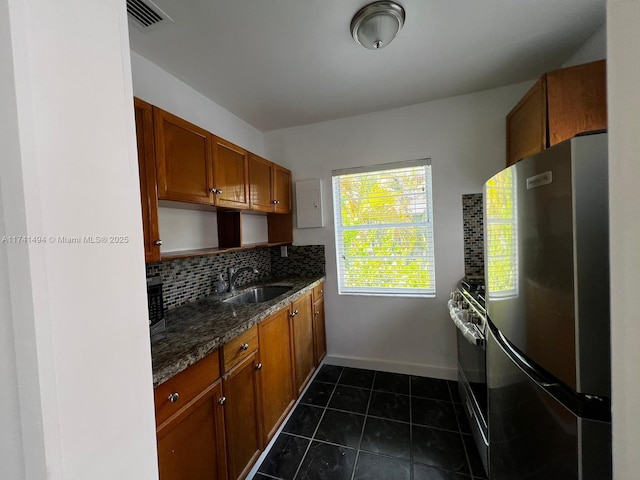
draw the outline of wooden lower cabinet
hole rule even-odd
[[[156,388],[154,393],[155,399],[160,480],[236,480],[245,478],[267,443],[271,440],[326,353],[323,290],[321,285],[229,342],[218,352],[211,354]],[[225,374],[220,378],[221,365]]]
[[[312,294],[310,291],[308,294],[291,303],[291,319],[294,354],[295,387],[298,396],[301,393],[313,373],[315,368],[313,328],[313,305]]]
[[[159,471],[159,479],[164,480],[199,480],[226,479],[226,455],[224,429],[223,407],[221,406],[222,388],[221,379],[207,388],[193,400],[172,417],[158,427],[157,432]]]
[[[324,283],[320,283],[312,290],[313,306],[313,321],[314,343],[314,347],[315,365],[318,366],[325,356],[327,351],[326,344],[325,314],[324,309]]]
[[[226,373],[223,378],[223,390],[226,401],[224,405],[224,413],[226,432],[228,475],[229,480],[244,479],[260,454],[263,447],[261,427],[261,397],[259,376],[261,366],[258,360],[258,352],[254,351]]]
[[[314,316],[313,320],[315,364],[317,367],[326,355],[327,348],[326,347],[326,333],[325,324],[324,301],[321,299],[314,303]]]
[[[260,373],[263,412],[262,410],[264,444],[269,442],[293,405],[296,397],[293,384],[293,348],[291,338],[290,309],[284,308],[263,321],[258,326],[258,333],[260,348],[260,360],[263,366]]]

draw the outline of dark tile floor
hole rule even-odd
[[[306,391],[253,478],[257,480],[277,479],[288,480],[462,480],[486,479],[459,397],[456,382],[436,379],[334,366],[324,364]]]

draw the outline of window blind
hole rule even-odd
[[[435,294],[435,278],[430,159],[333,171],[333,194],[339,294],[395,295],[410,296],[431,296]]]

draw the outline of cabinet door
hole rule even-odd
[[[212,195],[210,191],[212,182],[212,163],[211,134],[205,130],[154,106],[154,120],[156,147],[156,157],[158,184],[158,197],[161,199],[208,204],[212,203]]]
[[[213,136],[214,172],[213,185],[215,190],[214,201],[217,206],[241,209],[245,208],[249,208],[249,186],[248,163],[248,155],[247,151],[221,138]]]
[[[606,64],[603,60],[554,71],[547,74],[548,117],[549,123],[549,144],[552,146],[583,132],[607,129],[606,71]]]
[[[151,262],[160,261],[160,246],[161,242],[159,237],[156,174],[153,134],[153,110],[151,105],[135,97],[134,104],[140,185],[143,229],[145,250],[145,262]]]
[[[273,190],[274,212],[287,214],[292,212],[292,197],[291,192],[292,188],[291,181],[291,172],[288,170],[276,164],[273,164],[273,174],[274,178],[273,183]]]
[[[546,148],[547,127],[546,120],[547,115],[546,106],[546,84],[544,75],[527,93],[507,116],[507,166],[511,165],[522,159],[539,152]]]
[[[251,210],[267,212],[272,212],[274,209],[274,204],[272,204],[272,163],[256,155],[250,153],[249,158],[250,201],[251,205]]]
[[[227,458],[229,479],[233,480],[244,478],[260,454],[262,448],[260,394],[258,378],[259,366],[255,351],[224,375],[223,389],[226,400],[224,409],[228,457]]]
[[[197,480],[226,479],[226,454],[225,445],[223,409],[221,405],[222,389],[220,379],[204,391],[171,419],[160,426],[157,431],[159,471],[159,480]]]
[[[293,364],[291,326],[289,320],[290,309],[285,308],[265,320],[258,325],[258,331],[260,350],[260,360],[263,366],[260,372],[263,412],[263,424],[264,444],[268,443],[294,403],[295,398],[293,384]]]
[[[295,374],[295,384],[298,394],[300,394],[314,371],[314,345],[313,332],[312,295],[310,293],[291,303],[291,320],[294,343],[294,354],[295,362],[294,366]]]
[[[324,302],[322,299],[314,303],[313,313],[314,315],[313,321],[314,341],[315,361],[315,365],[318,366],[326,354],[326,334],[325,323]]]

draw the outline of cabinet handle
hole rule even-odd
[[[258,363],[255,368],[257,369],[255,370],[261,370],[263,366],[262,363]]]
[[[218,401],[219,405],[225,405],[227,400],[225,396],[221,397]]]
[[[163,240],[157,240],[153,243],[157,246],[161,246],[163,242],[161,241]]]
[[[176,403],[179,399],[179,393],[177,392],[171,393],[168,397],[169,402],[174,403]]]
[[[248,350],[249,346],[247,343],[243,343],[240,347],[240,349],[244,351]]]

